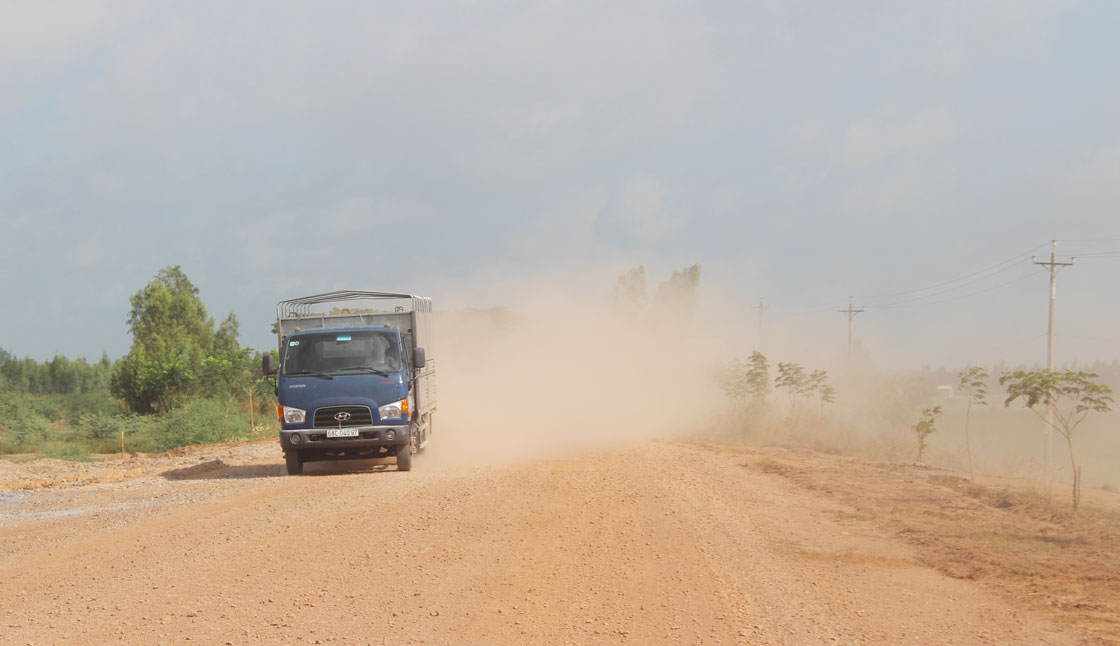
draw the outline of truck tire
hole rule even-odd
[[[294,450],[285,451],[285,458],[286,468],[288,475],[299,475],[302,473],[303,463],[302,457],[298,451]]]
[[[398,447],[396,458],[398,471],[410,471],[412,464],[411,442]]]

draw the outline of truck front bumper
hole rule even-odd
[[[336,438],[328,437],[329,428],[282,430],[278,433],[283,450],[328,449],[341,449],[371,447],[386,447],[403,445],[409,443],[409,425],[398,425],[345,427],[346,431],[358,433],[354,436]]]

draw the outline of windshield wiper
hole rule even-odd
[[[352,366],[350,367],[341,368],[342,371],[351,371],[360,370],[367,371],[371,373],[376,374],[380,376],[389,376],[390,373],[377,369],[371,366]]]
[[[296,371],[283,373],[287,376],[313,376],[323,378],[328,380],[332,380],[334,376],[324,373],[305,370],[300,370]]]

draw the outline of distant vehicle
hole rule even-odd
[[[279,366],[270,353],[261,359],[264,375],[277,375],[278,414],[281,427],[279,437],[289,475],[299,475],[305,462],[395,456],[398,470],[410,471],[413,454],[425,448],[430,437],[436,404],[435,362],[428,354],[431,350],[430,318],[432,309],[430,298],[408,294],[359,291],[339,291],[282,301],[277,306]],[[360,300],[373,307],[337,307]]]

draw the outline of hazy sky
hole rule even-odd
[[[122,355],[128,349],[127,300],[164,266],[181,264],[215,317],[238,314],[244,344],[267,348],[274,303],[284,298],[344,287],[422,292],[447,307],[500,304],[511,276],[519,289],[601,269],[604,283],[584,278],[590,294],[600,294],[628,265],[646,263],[654,281],[693,261],[703,264],[705,296],[740,309],[747,334],[755,333],[758,298],[767,299],[766,323],[844,345],[847,326],[836,309],[851,294],[869,310],[857,316],[857,335],[882,364],[1044,359],[1047,277],[1028,260],[1058,238],[1060,254],[1082,256],[1059,280],[1059,357],[1120,358],[1120,4],[1109,2],[823,2],[281,2],[51,2],[0,0],[0,216],[3,226],[1,347],[23,357]]]

